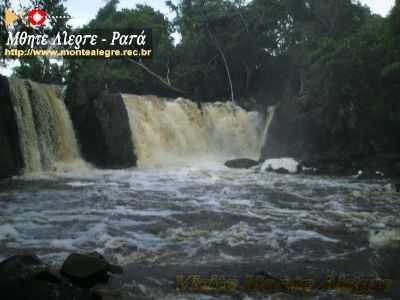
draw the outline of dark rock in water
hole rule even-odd
[[[38,257],[30,255],[21,255],[19,256],[13,256],[5,260],[0,263],[0,278],[7,278],[11,280],[17,280],[21,279],[28,280],[37,280],[49,282],[54,283],[59,283],[60,279],[54,274],[50,271],[48,266],[43,263]]]
[[[38,257],[31,255],[22,255],[18,256],[13,256],[5,260],[0,263],[0,299],[25,300],[31,300],[35,299],[46,300],[101,300],[101,298],[90,291],[81,289],[65,283],[57,276],[50,271],[48,266],[41,261]]]
[[[79,254],[71,254],[66,260],[63,265],[61,269],[61,274],[70,280],[74,284],[80,287],[86,287],[84,288],[92,287],[98,284],[104,284],[108,282],[109,278],[109,273],[122,273],[122,269],[120,267],[111,265],[106,261],[104,257],[97,253],[85,254],[87,255]]]
[[[22,158],[19,145],[19,136],[16,118],[11,101],[10,88],[8,80],[6,77],[0,76],[0,146],[0,179],[18,175],[22,167]]]
[[[238,159],[232,160],[225,162],[225,166],[229,168],[244,169],[248,169],[258,165],[258,163],[257,161],[245,158],[241,158],[243,159]]]
[[[66,103],[81,147],[83,157],[89,162],[101,168],[108,168],[113,169],[124,168],[128,168],[136,165],[136,157],[134,153],[134,146],[132,142],[128,114],[121,95],[119,94],[111,94],[107,92],[101,92],[101,84],[84,85],[80,83],[75,82],[68,87],[66,94]]]
[[[278,174],[288,174],[290,173],[287,169],[283,168],[279,168],[275,170],[271,170],[274,172]]]

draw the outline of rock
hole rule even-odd
[[[16,119],[11,100],[9,81],[6,77],[0,76],[0,146],[0,179],[14,176],[19,174],[22,167],[22,157],[19,144],[19,134]]]
[[[248,169],[258,165],[258,162],[254,160],[245,158],[241,158],[243,159],[228,160],[230,161],[225,162],[225,166],[229,168],[244,169]]]
[[[75,82],[68,87],[66,93],[66,104],[71,116],[72,121],[79,141],[84,159],[100,168],[107,168],[111,169],[128,168],[135,166],[137,160],[134,151],[134,147],[131,136],[128,114],[122,98],[120,94],[111,94],[107,92],[101,92],[101,84],[83,84]]]
[[[5,278],[12,280],[39,280],[54,283],[59,283],[60,279],[54,274],[50,271],[49,267],[42,262],[38,257],[31,255],[20,255],[18,256],[13,256],[5,260],[0,263],[0,277]]]
[[[5,260],[0,263],[0,291],[1,299],[26,300],[38,299],[43,300],[68,300],[72,299],[79,300],[101,300],[101,298],[90,291],[81,289],[65,283],[60,278],[50,271],[49,267],[40,260],[37,256],[31,255],[20,255],[13,256]]]
[[[290,174],[298,173],[300,168],[300,163],[295,160],[291,158],[281,158],[277,159],[269,159],[264,162],[261,168],[261,171],[266,171],[275,172],[281,174],[287,174],[292,173]]]
[[[321,153],[326,145],[322,143],[326,141],[326,129],[329,128],[326,124],[326,118],[321,107],[311,107],[306,110],[302,102],[295,98],[289,98],[280,102],[276,107],[274,115],[269,127],[261,153],[261,160],[283,157],[293,157],[299,160],[302,156]]]
[[[278,174],[290,174],[289,170],[288,170],[284,168],[279,168],[275,170],[272,169],[272,171],[273,171]]]
[[[384,154],[383,160],[394,160],[395,156],[389,158],[385,150],[390,150],[397,154],[400,145],[396,139],[392,137],[386,143],[385,139],[372,140],[362,133],[369,130],[368,128],[360,128],[357,124],[358,117],[355,110],[338,109],[338,107],[315,99],[310,95],[298,97],[296,92],[282,95],[282,99],[276,106],[274,115],[270,123],[261,153],[261,160],[282,157],[292,157],[300,161],[310,156],[330,154],[339,158],[336,162],[340,167],[339,175],[350,175],[348,165],[343,165],[339,157],[352,157],[352,163],[368,159],[372,170],[377,170],[373,166],[377,160],[378,154]],[[305,166],[319,168],[316,165]],[[328,172],[334,171],[327,167]],[[380,166],[379,170],[385,170]]]
[[[109,273],[122,273],[122,268],[110,264],[106,261],[104,257],[97,253],[92,253],[90,254],[71,254],[66,260],[63,265],[61,269],[61,274],[70,280],[74,284],[80,287],[86,287],[84,288],[92,287],[98,284],[104,284],[108,282],[109,278]]]

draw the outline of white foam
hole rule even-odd
[[[77,241],[73,239],[54,239],[49,242],[49,246],[58,250],[72,251],[77,250],[77,247],[74,246],[74,243]]]
[[[400,246],[400,228],[396,228],[394,229],[375,231],[371,231],[369,235],[369,242],[371,246],[372,247],[377,248],[386,246],[395,245]]]
[[[74,187],[85,187],[94,185],[94,183],[88,182],[84,182],[77,181],[73,182],[70,182],[66,184]]]
[[[278,159],[269,159],[264,162],[261,168],[262,173],[263,172],[270,170],[268,169],[277,170],[283,168],[289,171],[289,173],[297,173],[299,164],[297,161],[292,158],[280,158]]]
[[[326,242],[338,243],[338,240],[331,238],[329,238],[325,236],[313,231],[303,230],[296,230],[294,231],[289,231],[288,234],[288,242],[289,244],[304,240],[317,239]]]

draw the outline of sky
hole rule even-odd
[[[87,23],[95,16],[97,12],[107,1],[103,0],[66,0],[66,4],[69,14],[74,18],[69,21],[72,26],[78,26]],[[170,17],[172,16],[171,12],[165,4],[166,0],[120,0],[118,8],[134,8],[138,4],[146,4],[153,7],[158,10],[162,12],[166,15]],[[176,3],[176,0],[172,1]]]
[[[76,26],[86,23],[92,18],[94,17],[99,8],[103,6],[105,2],[104,0],[67,0],[66,3],[68,10],[70,14],[73,18],[70,22],[71,25]],[[119,8],[125,7],[128,8],[134,7],[137,4],[147,4],[153,7],[167,15],[171,16],[171,13],[165,4],[165,0],[120,0]],[[386,16],[394,4],[395,0],[361,0],[360,2],[369,6],[373,12],[381,15]],[[176,3],[176,0],[172,1]]]
[[[94,18],[97,12],[107,1],[105,0],[66,0],[65,4],[72,18],[69,22],[74,28],[87,23],[93,18]],[[170,18],[174,17],[165,3],[166,0],[120,0],[119,8],[133,8],[137,4],[146,4],[153,7],[166,15]],[[385,16],[389,13],[395,2],[395,0],[360,0],[360,2],[370,7],[373,12]],[[15,62],[10,64],[7,68],[0,67],[0,74],[8,76],[11,74],[11,68],[17,64]],[[173,2],[177,2],[177,0],[173,0]]]

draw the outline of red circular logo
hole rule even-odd
[[[29,11],[28,15],[28,19],[29,23],[33,26],[38,26],[43,25],[46,20],[46,12],[43,10],[37,9],[33,9]]]

